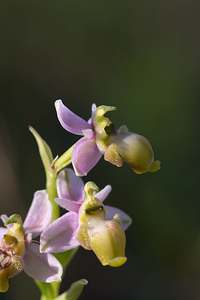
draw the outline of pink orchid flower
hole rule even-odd
[[[75,114],[71,111],[63,104],[61,100],[57,100],[55,103],[57,114],[59,120],[64,129],[74,134],[84,136],[76,143],[72,152],[72,164],[75,171],[77,175],[81,176],[85,176],[97,163],[100,159],[102,155],[97,146],[95,140],[94,126],[93,125],[96,108],[95,104],[92,105],[92,115],[90,119],[86,121]]]
[[[85,198],[84,188],[84,184],[81,178],[76,176],[73,170],[68,168],[60,172],[58,176],[57,183],[57,192],[59,198],[55,199],[55,200],[60,206],[69,211],[53,222],[42,232],[40,240],[41,248],[40,248],[42,252],[53,252],[53,253],[66,251],[76,247],[80,245],[77,237],[79,226],[79,210]],[[115,214],[119,215],[120,223],[123,230],[126,230],[130,225],[132,221],[130,217],[125,213],[119,209],[111,206],[105,205],[106,220],[110,220]],[[98,198],[102,203],[111,191],[111,186],[107,185],[100,191],[95,194],[95,198]]]
[[[32,241],[36,237],[48,226],[51,221],[52,215],[52,206],[48,198],[47,192],[43,190],[35,192],[33,200],[22,227],[19,227],[17,236],[15,229],[16,223],[11,224],[8,222],[7,228],[3,227],[0,227],[0,251],[4,258],[4,262],[8,263],[1,265],[0,272],[0,282],[2,277],[5,282],[2,288],[4,292],[8,287],[8,278],[12,277],[18,273],[23,269],[30,277],[42,282],[46,282],[61,281],[62,267],[58,260],[50,253],[40,253],[39,245]],[[14,243],[7,246],[5,240],[10,238],[16,240]],[[2,222],[6,223],[10,219],[5,215],[1,215]],[[14,265],[16,261],[21,263],[21,267]],[[22,243],[20,251],[18,251],[18,244]],[[17,261],[15,258],[16,255]],[[19,217],[21,221],[20,215]]]

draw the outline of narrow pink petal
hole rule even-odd
[[[66,251],[73,248],[78,247],[79,243],[76,238],[77,231],[78,227],[78,214],[77,214],[73,212],[69,212],[57,219],[53,222],[42,232],[40,240],[40,244],[41,244],[40,248],[41,252],[52,252],[54,253]]]
[[[95,198],[99,199],[102,203],[107,197],[111,191],[112,189],[111,185],[108,185],[106,186],[100,191],[95,194]]]
[[[0,216],[0,217],[4,224],[8,219],[8,216],[4,214]]]
[[[75,173],[73,169],[67,168],[59,173],[56,184],[57,185],[57,189],[58,197],[63,199],[67,199],[80,202],[83,202],[84,198],[84,184],[81,178],[76,176]],[[66,207],[64,206],[63,206],[64,208]]]
[[[79,176],[85,176],[97,163],[100,159],[102,155],[100,151],[98,149],[95,142],[91,140],[89,140],[84,137],[83,136],[76,144],[72,152],[72,163],[75,170],[76,175]]]
[[[23,258],[24,264],[24,271],[31,277],[42,282],[50,282],[57,281],[57,282],[61,281],[61,278],[63,270],[61,265],[60,263],[52,254],[40,253],[39,249],[39,245],[32,243],[26,247],[26,249],[25,254]]]
[[[4,215],[0,215],[2,216],[0,217],[4,224],[5,224],[8,219],[8,216],[6,214],[2,214]],[[13,224],[9,224],[6,226],[9,230],[9,228],[13,227]]]
[[[131,225],[132,221],[132,220],[129,215],[126,214],[126,213],[119,209],[111,206],[105,205],[104,208],[105,206],[106,215],[106,219],[108,220],[112,219],[115,214],[118,214],[120,218],[120,224],[123,229],[123,230],[127,230],[130,225]]]
[[[23,225],[26,234],[30,232],[33,234],[33,238],[40,234],[47,226],[51,221],[52,215],[52,206],[49,200],[48,199],[48,195],[46,191],[47,190],[41,190],[34,193],[34,197]]]
[[[92,126],[93,126],[94,118],[97,107],[96,104],[92,104],[92,113],[91,117],[88,121],[88,123]]]
[[[79,209],[83,201],[81,202],[77,202],[72,200],[57,198],[55,200],[58,205],[63,208],[69,211],[72,211],[77,213],[78,214]]]
[[[91,125],[86,121],[75,114],[71,111],[63,104],[61,100],[57,100],[55,103],[55,105],[59,122],[60,122],[64,129],[74,134],[80,135],[84,135],[82,131],[88,129],[92,129]]]
[[[8,229],[4,227],[0,227],[0,245],[1,247],[2,240],[5,234],[7,233]]]

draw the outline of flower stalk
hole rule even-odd
[[[71,157],[73,149],[76,143],[74,145],[69,148],[66,152],[56,159],[55,158],[55,162],[53,162],[53,166],[55,167],[57,173],[58,173],[63,169],[68,166],[72,162]]]

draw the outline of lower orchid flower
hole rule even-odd
[[[2,215],[1,218],[7,228],[0,227],[0,292],[6,292],[10,283],[8,283],[9,278],[13,277],[23,270],[31,277],[38,281],[45,282],[61,281],[62,267],[58,260],[50,253],[40,253],[38,244],[33,243],[32,239],[38,236],[47,226],[51,222],[52,214],[52,207],[45,190],[35,192],[33,200],[30,208],[23,224],[20,216],[16,214],[8,218],[6,215]]]
[[[93,182],[88,182],[85,186],[81,178],[76,176],[72,169],[66,169],[59,173],[57,181],[57,188],[58,198],[55,200],[60,206],[69,211],[53,222],[42,232],[40,240],[40,250],[45,253],[52,252],[54,253],[66,251],[81,245],[86,249],[93,250],[103,265],[119,266],[127,260],[124,255],[125,241],[125,237],[124,230],[126,230],[132,222],[130,217],[125,213],[119,209],[110,206],[104,205],[102,203],[111,191],[111,186],[108,185],[98,192],[98,188]]]

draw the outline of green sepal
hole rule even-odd
[[[50,173],[49,172],[52,168],[53,156],[50,147],[48,145],[41,137],[33,127],[29,126],[29,130],[31,131],[34,136],[36,140],[38,145],[39,151],[44,167],[46,173]]]
[[[21,216],[17,214],[13,214],[13,216],[12,214],[4,224],[6,226],[10,224],[14,224],[14,226],[8,230],[10,231],[8,232],[17,232],[23,234],[24,234],[23,224]]]
[[[96,134],[96,137],[97,139],[106,140],[110,134],[111,134],[116,131],[115,130],[113,123],[107,118],[103,115],[106,115],[104,114],[110,111],[116,110],[116,107],[103,105],[96,108],[94,119],[94,126]]]
[[[48,193],[48,197],[53,207],[53,210],[52,221],[58,218],[59,216],[59,207],[55,201],[54,200],[57,196],[56,184],[57,172],[54,163],[52,152],[49,146],[48,145],[37,132],[37,131],[30,126],[29,125],[29,130],[31,131],[35,138],[38,145],[40,155],[42,160],[46,175],[46,189]]]
[[[99,190],[98,186],[94,183],[94,182],[90,181],[86,183],[84,188],[85,194],[85,199],[81,206],[79,210],[79,220],[80,224],[82,224],[86,225],[89,221],[90,219],[96,216],[101,216],[103,219],[105,216],[105,211],[104,207],[102,203],[99,199],[95,198],[95,195]],[[84,231],[82,231],[83,235],[84,236],[85,236]],[[79,241],[81,244],[82,246],[82,242]]]
[[[105,127],[105,126],[109,126],[112,122],[107,118],[104,117],[104,114],[110,111],[116,110],[117,108],[113,106],[107,106],[103,105],[98,107],[97,108],[95,112],[94,120],[94,124],[95,126],[99,123],[105,122],[104,123],[104,129]]]
[[[85,279],[81,279],[71,284],[70,289],[65,292],[54,299],[55,300],[77,300],[82,292],[84,286],[88,284],[88,281]]]
[[[105,114],[106,113],[110,111],[116,110],[116,107],[103,105],[98,107],[97,108],[95,112],[94,121],[95,140],[98,148],[101,153],[104,154],[108,146],[110,137],[114,134],[115,136],[116,132],[115,128],[113,124],[109,119],[104,116]]]
[[[12,214],[4,224],[6,226],[9,224],[16,223],[20,225],[22,225],[22,220],[21,216],[17,214],[13,214],[13,216]]]

